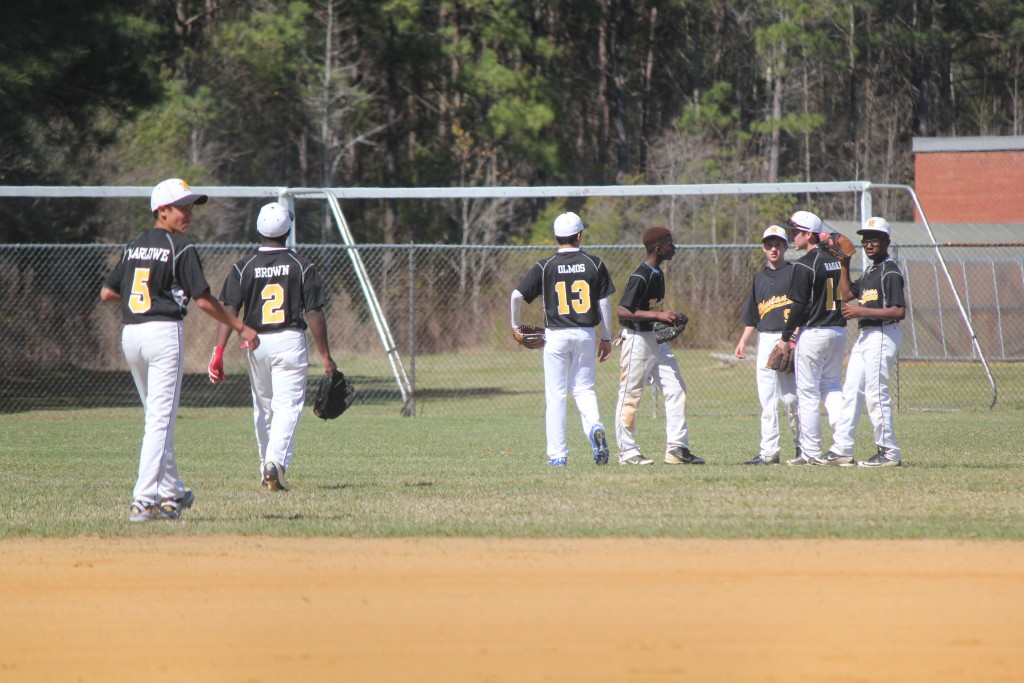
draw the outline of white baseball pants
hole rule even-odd
[[[686,399],[686,386],[675,356],[666,344],[656,343],[654,332],[635,331],[627,328],[621,331],[620,372],[620,386],[616,410],[616,440],[618,444],[620,462],[641,453],[636,437],[636,417],[638,408],[648,377],[653,375],[664,396],[666,420],[666,450],[673,447],[689,448],[685,407]]]
[[[294,453],[295,436],[301,417],[307,383],[308,354],[304,331],[291,329],[277,332],[260,334],[260,346],[254,351],[247,353],[249,374],[253,399],[255,431],[259,454],[261,476],[266,462],[273,462],[288,470]]]
[[[125,325],[122,332],[122,347],[144,409],[145,427],[141,449],[137,481],[133,493],[134,499],[149,504],[155,504],[164,498],[181,498],[186,490],[179,478],[174,451],[174,428],[179,405],[183,371],[183,321],[155,321],[138,324]]]
[[[567,457],[569,452],[566,436],[566,408],[567,396],[570,389],[580,414],[584,433],[588,438],[593,425],[601,423],[597,398],[595,393],[597,340],[596,328],[546,328],[543,358],[545,382],[547,454],[549,458]]]
[[[805,456],[821,458],[822,454],[822,429],[820,404],[824,403],[830,427],[834,435],[841,415],[842,403],[841,378],[846,345],[845,327],[806,328],[800,331],[796,348],[795,369],[801,448]]]
[[[843,389],[843,404],[840,423],[835,435],[834,451],[839,454],[852,456],[854,452],[854,441],[861,413],[865,405],[873,426],[875,444],[884,450],[886,457],[898,461],[901,457],[901,452],[895,438],[893,412],[890,391],[891,372],[897,356],[901,340],[901,332],[898,325],[886,325],[881,327],[862,328],[852,348]]]
[[[759,332],[756,360],[756,379],[758,396],[761,407],[760,430],[761,437],[759,455],[768,458],[781,454],[780,433],[780,425],[777,407],[780,400],[794,438],[795,447],[800,447],[800,435],[795,373],[781,373],[766,368],[768,357],[781,338],[781,332]]]

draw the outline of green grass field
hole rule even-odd
[[[574,408],[568,408],[572,454],[568,468],[556,469],[545,466],[542,399],[539,391],[426,402],[417,418],[399,418],[396,404],[359,404],[335,422],[318,421],[307,407],[299,432],[296,458],[289,475],[292,492],[273,495],[260,488],[249,410],[182,408],[175,433],[181,477],[197,494],[196,506],[179,521],[131,525],[127,518],[142,432],[141,408],[30,412],[0,416],[0,537],[93,535],[118,536],[239,534],[244,535],[389,537],[393,536],[821,538],[974,538],[1019,539],[1024,537],[1024,485],[1019,412],[900,413],[896,425],[907,466],[898,469],[750,467],[741,464],[755,453],[759,428],[756,417],[692,417],[690,423],[692,449],[708,461],[706,466],[662,466],[664,421],[653,417],[648,396],[641,405],[640,441],[657,465],[641,468],[619,467],[614,461],[606,467],[594,466]],[[872,456],[870,424],[864,416],[858,440],[858,460]],[[611,396],[601,395],[605,423],[612,424]]]

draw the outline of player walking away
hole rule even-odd
[[[785,261],[788,242],[786,231],[778,225],[771,225],[763,232],[762,245],[767,261],[766,267],[754,276],[751,290],[743,307],[740,318],[745,326],[733,355],[740,359],[746,359],[745,350],[755,330],[758,334],[755,375],[761,411],[760,431],[761,437],[759,454],[744,464],[763,465],[779,464],[781,455],[780,432],[777,404],[781,400],[796,446],[796,459],[801,457],[795,374],[775,371],[766,367],[769,356],[780,340],[790,311],[791,302],[788,296],[793,266]]]
[[[256,350],[248,349],[246,356],[253,400],[255,429],[262,483],[272,491],[284,491],[289,489],[285,474],[290,468],[307,385],[308,358],[305,331],[308,326],[320,352],[325,371],[332,374],[337,370],[330,353],[323,310],[325,296],[315,264],[286,247],[285,242],[293,226],[294,214],[281,204],[271,203],[262,207],[257,220],[257,231],[261,237],[261,247],[235,263],[223,285],[220,299],[230,312],[244,311],[244,321],[259,332],[262,343]],[[214,384],[223,378],[223,352],[232,331],[228,326],[220,324],[208,375]]]
[[[616,439],[619,445],[619,465],[650,465],[654,461],[643,456],[636,440],[636,421],[638,408],[648,376],[658,383],[664,397],[666,418],[666,439],[665,464],[704,464],[704,460],[690,453],[686,411],[686,386],[676,359],[666,343],[656,342],[653,326],[657,321],[675,325],[679,316],[675,310],[665,310],[665,278],[661,265],[673,258],[676,248],[670,232],[667,228],[656,226],[645,231],[641,238],[647,253],[646,259],[631,274],[621,298],[618,310],[620,326],[620,385],[616,410]]]
[[[255,349],[260,344],[256,331],[228,312],[210,293],[194,243],[185,236],[191,224],[193,205],[207,202],[207,196],[193,193],[187,182],[176,178],[163,181],[152,190],[151,209],[156,220],[155,227],[143,233],[125,247],[120,260],[105,280],[101,292],[103,302],[120,302],[123,322],[122,347],[144,408],[145,424],[138,474],[129,515],[133,523],[159,518],[176,519],[193,504],[194,495],[179,479],[174,450],[174,431],[183,375],[183,322],[189,300],[194,299],[199,308],[221,323],[234,329]]]
[[[566,400],[570,388],[580,414],[584,432],[589,439],[596,465],[605,465],[609,457],[605,429],[601,422],[594,386],[596,377],[595,355],[604,363],[611,354],[609,297],[615,290],[604,261],[580,249],[585,225],[576,213],[566,212],[556,218],[552,227],[560,248],[555,254],[536,263],[523,278],[511,295],[511,323],[514,330],[522,324],[521,312],[522,302],[530,303],[539,296],[542,301],[546,332],[543,353],[545,384],[547,452],[549,466],[565,466],[569,451],[566,439]],[[601,339],[598,345],[595,327],[601,324]]]
[[[778,345],[780,349],[795,349],[794,364],[797,395],[801,454],[787,463],[793,465],[851,464],[852,458],[823,458],[820,403],[824,403],[830,427],[835,431],[841,412],[841,378],[846,339],[845,329],[846,321],[842,315],[839,291],[840,262],[820,246],[821,219],[808,211],[796,211],[789,220],[791,243],[798,249],[807,250],[806,254],[794,263],[788,296],[791,302],[790,313]]]
[[[865,253],[872,263],[857,282],[851,282],[848,259],[841,261],[840,290],[844,301],[848,302],[841,311],[847,320],[859,319],[859,332],[851,350],[843,392],[842,415],[832,451],[842,457],[853,457],[855,436],[862,409],[865,403],[872,423],[877,453],[871,459],[857,463],[864,467],[901,466],[901,448],[896,444],[890,389],[891,372],[900,346],[901,332],[898,324],[906,315],[903,277],[896,263],[888,254],[891,231],[889,223],[882,217],[871,217],[859,232]]]

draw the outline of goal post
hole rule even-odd
[[[983,366],[991,391],[991,407],[995,405],[997,394],[996,383],[963,302],[915,191],[909,185],[877,184],[866,181],[839,181],[834,182],[748,183],[637,185],[445,187],[393,188],[367,187],[209,186],[195,186],[195,190],[211,197],[278,201],[294,209],[296,199],[315,199],[326,201],[341,240],[349,248],[349,257],[403,401],[403,414],[415,414],[415,375],[409,379],[393,336],[341,207],[344,200],[528,199],[568,199],[650,197],[715,197],[733,195],[771,195],[851,194],[858,196],[859,223],[863,224],[872,214],[872,189],[891,190],[908,194],[923,224],[969,337],[974,352]],[[0,186],[0,198],[147,198],[153,189],[148,186]],[[294,231],[288,239],[294,247]]]

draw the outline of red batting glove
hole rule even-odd
[[[215,384],[219,381],[225,378],[223,367],[223,357],[224,347],[214,347],[208,370],[208,375],[212,384]]]

